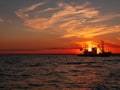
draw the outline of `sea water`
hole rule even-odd
[[[76,55],[0,55],[0,90],[120,90],[120,58],[119,56],[101,57],[79,57]]]

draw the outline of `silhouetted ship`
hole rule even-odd
[[[94,57],[109,57],[111,54],[111,52],[105,52],[104,47],[104,43],[105,42],[101,41],[101,52],[99,53],[97,53],[97,48],[99,47],[92,47],[90,52],[88,49],[89,48],[85,48],[83,51],[83,54],[78,54],[78,56],[83,56],[87,57],[85,56]]]

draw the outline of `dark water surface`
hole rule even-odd
[[[75,55],[0,55],[0,90],[120,90],[120,57],[118,56],[104,57],[79,57]]]

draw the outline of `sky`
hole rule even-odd
[[[70,54],[70,53],[74,54],[79,53],[79,48],[83,47],[84,43],[87,41],[91,41],[94,43],[98,43],[98,45],[102,39],[105,43],[106,48],[114,53],[120,53],[120,0],[0,0],[0,53],[10,52],[11,53],[18,53],[16,52],[25,53],[43,53],[41,54],[50,53],[55,53],[66,54],[66,53]]]

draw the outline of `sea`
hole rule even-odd
[[[120,56],[100,57],[80,57],[76,55],[0,55],[0,90],[120,90]]]

